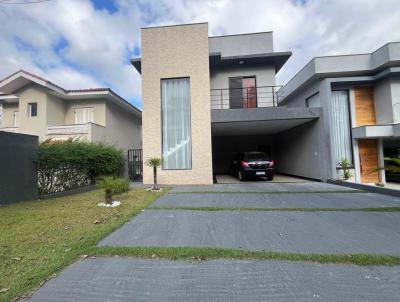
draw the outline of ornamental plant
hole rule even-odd
[[[125,192],[128,191],[129,187],[129,182],[127,179],[108,176],[99,181],[99,187],[104,190],[105,194],[105,203],[108,204],[112,204],[113,200],[113,194],[117,195]]]
[[[345,180],[349,180],[352,175],[350,169],[351,166],[349,160],[348,160],[345,158],[339,162],[339,166],[343,169],[343,179]]]
[[[152,158],[150,158],[146,160],[146,165],[153,168],[153,183],[152,190],[156,190],[156,191],[160,190],[160,186],[158,185],[157,178],[157,166],[158,168],[161,164],[161,159],[156,157]]]

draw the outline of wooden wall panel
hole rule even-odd
[[[358,144],[360,161],[360,165],[361,183],[380,183],[379,172],[374,170],[378,168],[379,164],[378,155],[378,143],[376,139],[359,139]]]
[[[375,109],[374,96],[374,91],[372,86],[361,86],[354,88],[355,100],[355,108],[356,122],[356,126],[375,125],[376,123]]]

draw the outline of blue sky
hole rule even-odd
[[[51,0],[40,4],[18,5],[0,3],[0,78],[4,77],[19,69],[25,69],[44,77],[68,89],[99,87],[109,87],[140,108],[140,76],[130,64],[130,58],[140,56],[140,27],[208,21],[210,35],[231,34],[274,30],[274,43],[275,51],[292,51],[293,55],[277,76],[278,84],[283,84],[314,56],[370,52],[390,41],[400,41],[400,11],[397,0],[353,0],[351,7],[346,0],[203,0]]]

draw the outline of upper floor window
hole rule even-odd
[[[319,94],[318,92],[307,98],[306,99],[306,107],[310,108],[314,108],[321,107],[320,99]]]
[[[75,124],[83,124],[91,122],[93,122],[93,108],[91,107],[86,107],[82,108],[75,108],[74,111],[75,120]]]
[[[229,101],[231,109],[244,108],[257,108],[257,98],[256,77],[254,76],[244,77],[229,77]]]
[[[36,117],[38,112],[37,109],[37,103],[28,103],[28,117]]]

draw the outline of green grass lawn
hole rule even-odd
[[[38,201],[23,202],[4,206],[0,206],[0,292],[0,301],[9,301],[14,298],[22,295],[37,287],[46,279],[59,271],[82,255],[89,254],[98,241],[126,222],[161,195],[156,193],[147,192],[141,189],[136,189],[115,197],[123,204],[116,208],[100,208],[96,204],[104,200],[104,194],[100,190],[58,198]]]

